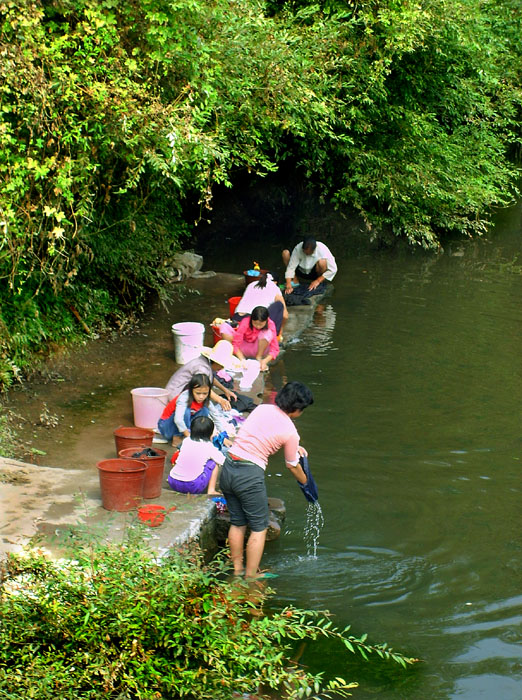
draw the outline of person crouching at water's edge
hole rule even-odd
[[[286,266],[285,277],[285,294],[291,294],[293,290],[293,284],[297,284],[301,281],[307,282],[309,291],[316,289],[323,281],[332,281],[337,273],[337,266],[335,258],[327,246],[311,237],[307,237],[293,249],[292,253],[286,249],[282,252],[283,261]]]
[[[276,395],[275,405],[263,404],[254,409],[242,426],[224,463],[220,481],[220,487],[226,500],[230,515],[229,546],[235,574],[255,580],[264,549],[269,519],[268,500],[264,475],[269,457],[283,447],[286,466],[297,481],[304,484],[307,478],[299,462],[300,455],[307,455],[306,450],[299,445],[300,438],[292,419],[299,417],[307,406],[313,403],[313,395],[307,385],[294,381],[286,384]],[[251,531],[246,547],[246,566],[244,566],[244,548],[247,524]]]

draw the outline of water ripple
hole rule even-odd
[[[350,600],[356,605],[381,606],[393,604],[407,599],[411,593],[425,585],[427,578],[431,576],[430,569],[423,558],[411,556],[405,556],[398,552],[383,548],[361,547],[351,547],[342,552],[333,552],[319,547],[319,556],[317,560],[312,557],[291,556],[278,561],[278,572],[290,579],[294,577],[299,580],[305,575],[314,583],[309,593],[314,599],[323,600],[327,596],[330,601],[334,598],[346,601]]]

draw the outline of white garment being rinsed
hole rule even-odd
[[[247,390],[251,388],[254,382],[258,376],[260,372],[260,361],[253,359],[247,359],[243,362],[245,363],[245,368],[243,371],[243,375],[240,381],[239,388],[242,390]]]

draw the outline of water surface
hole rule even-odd
[[[521,356],[522,304],[521,206],[498,215],[495,230],[487,241],[446,243],[443,255],[390,251],[366,251],[351,236],[351,225],[305,208],[293,228],[314,234],[334,249],[339,265],[334,294],[319,309],[313,326],[291,347],[271,374],[276,387],[287,379],[300,379],[312,388],[316,402],[296,421],[319,487],[324,526],[312,552],[306,535],[307,505],[296,485],[285,474],[280,458],[273,458],[268,471],[270,492],[286,499],[288,515],[282,539],[269,545],[263,561],[281,576],[276,580],[277,602],[332,611],[339,628],[351,623],[354,635],[367,632],[372,640],[387,642],[424,662],[412,671],[358,663],[330,643],[308,649],[302,660],[312,668],[362,681],[354,698],[388,700],[520,700],[522,696],[522,635],[521,420],[522,368]],[[278,268],[281,235],[264,232],[263,253],[254,245],[241,251],[271,268]]]

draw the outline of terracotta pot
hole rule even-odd
[[[99,475],[102,506],[107,510],[120,512],[132,510],[141,504],[145,479],[145,475],[147,467],[145,463],[139,461],[116,458],[101,461],[97,463]]]
[[[143,497],[146,499],[156,498],[160,496],[162,491],[165,461],[167,453],[164,449],[153,448],[158,456],[153,456],[141,455],[136,457],[132,456],[143,451],[145,449],[140,447],[136,448],[131,447],[119,451],[119,457],[128,460],[134,460],[145,463],[147,467],[143,492]]]
[[[129,427],[119,426],[114,432],[116,451],[117,456],[121,450],[132,447],[136,448],[144,446],[151,446],[154,435],[154,430],[136,427]]]

